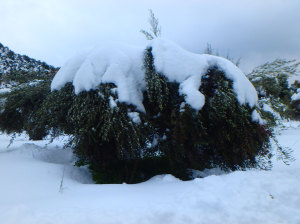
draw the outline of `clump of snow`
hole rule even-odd
[[[0,86],[0,94],[8,93],[11,92],[11,88],[1,88]]]
[[[154,147],[158,145],[159,136],[155,134],[152,141],[151,146],[152,147]]]
[[[117,87],[117,92],[119,101],[136,106],[138,110],[144,112],[143,99],[142,92],[145,88],[144,72],[143,68],[144,54],[145,49],[121,44],[109,44],[96,49],[88,54],[77,56],[69,60],[59,71],[54,78],[51,85],[51,90],[58,90],[64,86],[67,82],[73,82],[76,94],[93,89],[97,89],[100,83],[114,83]],[[157,38],[152,41],[147,47],[151,47],[154,58],[154,64],[156,71],[164,75],[172,82],[176,82],[180,84],[179,93],[185,96],[185,100],[190,106],[196,110],[200,110],[204,105],[205,101],[205,97],[199,90],[201,83],[201,79],[210,67],[216,66],[224,72],[226,77],[233,81],[233,88],[240,104],[247,104],[251,107],[255,106],[258,100],[256,90],[240,69],[228,60],[220,57],[204,54],[197,54],[184,50],[173,42]],[[114,107],[114,103],[110,106]]]
[[[147,184],[152,183],[150,184],[157,183],[172,183],[181,182],[181,180],[177,178],[172,175],[168,174],[164,174],[162,175],[157,175],[149,179],[148,181],[144,182],[145,183],[149,183]]]
[[[261,125],[267,124],[266,123],[266,121],[265,120],[261,118],[260,114],[255,110],[254,110],[251,115],[252,121],[259,123]]]
[[[185,111],[185,103],[183,101],[180,106],[180,109],[179,110],[181,113]]]
[[[279,119],[280,120],[282,119],[280,114],[274,110],[270,104],[266,99],[265,99],[260,100],[263,102],[263,106],[262,109],[267,112],[270,112],[276,119],[277,120],[276,123],[279,123]]]
[[[113,98],[114,97],[110,96],[109,99],[110,108],[112,109],[117,107],[117,103],[116,102]]]
[[[86,58],[87,56],[87,54],[79,54],[69,59],[60,69],[57,73],[52,81],[51,86],[51,88],[52,90],[61,89],[65,84],[69,82],[73,82],[73,80],[77,72]]]
[[[292,101],[295,101],[300,100],[300,89],[297,89],[297,93],[296,93],[291,97]]]
[[[293,75],[288,77],[288,81],[289,87],[296,82],[300,82],[300,70],[298,69],[296,73]]]
[[[135,112],[129,112],[127,113],[129,117],[134,123],[139,124],[141,123],[140,116],[139,118],[139,113]]]

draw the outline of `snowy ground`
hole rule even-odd
[[[30,142],[24,137],[17,138],[11,147],[7,149],[10,138],[5,135],[0,135],[0,224],[81,224],[132,223],[140,224],[147,223],[178,223],[231,224],[238,223],[261,224],[274,223],[300,224],[300,123],[292,122],[289,127],[281,131],[278,137],[280,144],[294,149],[294,156],[297,160],[289,166],[276,161],[272,171],[241,171],[220,175],[211,175],[204,178],[183,182],[169,175],[155,177],[144,183],[132,185],[123,184],[119,185],[99,185],[93,184],[86,170],[73,167],[74,158],[70,150],[61,149],[62,143],[57,141],[44,148],[45,142]]]

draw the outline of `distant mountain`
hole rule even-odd
[[[40,77],[45,76],[54,75],[58,69],[53,66],[47,64],[47,63],[36,60],[25,55],[21,55],[14,52],[7,47],[3,46],[0,42],[0,82],[1,86],[6,85],[11,83],[10,81],[16,82],[16,76],[23,76],[35,74],[35,77],[40,76]],[[13,79],[10,77],[14,77]]]

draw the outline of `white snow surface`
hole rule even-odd
[[[284,130],[278,130],[278,139],[280,144],[285,147],[291,147],[294,151],[295,162],[288,166],[279,161],[274,160],[274,168],[270,171],[263,171],[253,170],[225,173],[218,170],[205,171],[205,178],[197,178],[191,181],[182,181],[170,175],[161,175],[139,184],[93,184],[86,169],[72,166],[75,158],[69,149],[62,149],[62,142],[56,141],[44,148],[46,141],[29,141],[23,136],[17,138],[10,148],[6,148],[11,138],[6,135],[0,135],[0,223],[7,224],[39,224],[43,223],[52,224],[114,224],[151,224],[155,223],[192,224],[262,224],[300,224],[300,122],[287,122],[289,127]]]
[[[300,88],[299,90],[298,88],[297,93],[293,94],[292,98],[291,96],[292,101],[295,101],[300,100]]]
[[[144,107],[142,103],[143,99],[142,92],[145,88],[143,64],[144,58],[144,52],[147,47],[152,47],[154,59],[154,65],[157,71],[167,77],[170,81],[174,81],[180,83],[180,94],[185,95],[185,101],[196,110],[200,110],[204,106],[205,100],[204,96],[199,90],[201,83],[201,78],[206,72],[209,67],[216,66],[223,70],[227,78],[233,81],[233,87],[240,104],[248,104],[252,108],[257,102],[257,95],[256,90],[240,69],[227,59],[215,56],[203,54],[197,54],[189,52],[172,42],[158,38],[150,42],[150,44],[144,48],[120,44],[106,44],[97,48],[89,53],[73,57],[61,68],[54,78],[51,85],[51,90],[58,90],[64,86],[67,82],[72,82],[77,94],[82,91],[86,91],[97,88],[102,83],[113,83],[117,86],[117,90],[119,101],[129,104],[135,105],[139,111],[145,111]]]

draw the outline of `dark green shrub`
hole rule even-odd
[[[33,85],[26,85],[13,89],[9,94],[5,94],[1,95],[2,100],[5,100],[5,104],[0,115],[0,129],[10,134],[15,132],[20,133],[26,130],[31,140],[40,140],[50,132],[43,126],[37,125],[40,119],[39,115],[37,114],[38,110],[45,99],[50,93],[50,81],[44,81]]]
[[[246,105],[239,105],[232,87],[232,81],[225,78],[224,73],[216,67],[210,68],[207,73],[202,79],[200,90],[205,96],[205,105],[199,112],[195,111],[188,105],[184,103],[183,97],[178,95],[178,84],[168,82],[166,78],[161,74],[156,74],[153,64],[151,49],[148,49],[145,59],[146,69],[147,92],[144,97],[148,118],[156,131],[155,135],[160,139],[157,145],[161,152],[170,161],[170,165],[177,167],[197,169],[202,169],[217,165],[226,169],[228,168],[233,170],[239,168],[254,167],[258,165],[256,159],[257,155],[268,155],[270,147],[269,142],[270,132],[267,128],[252,121],[251,114],[254,108],[250,108]]]
[[[287,113],[290,114],[288,115],[294,119],[299,120],[300,120],[300,100],[295,100],[297,101],[292,101],[290,104],[288,110],[287,108]]]

